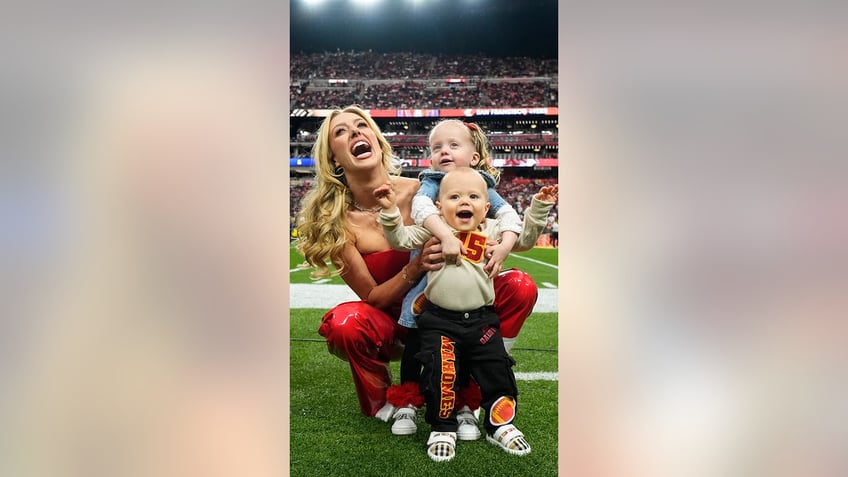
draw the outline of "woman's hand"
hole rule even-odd
[[[441,243],[437,238],[433,237],[425,243],[419,256],[420,258],[422,267],[427,271],[432,271],[441,269],[444,265],[444,256],[443,256]]]

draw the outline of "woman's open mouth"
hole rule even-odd
[[[366,157],[371,153],[372,149],[371,145],[364,141],[359,141],[354,144],[351,150],[351,152],[355,158],[360,159]]]

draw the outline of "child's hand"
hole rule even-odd
[[[484,268],[487,273],[489,278],[494,278],[502,269],[503,265],[511,250],[512,246],[502,243],[496,243],[488,245],[486,254],[489,258]]]
[[[391,182],[387,182],[373,190],[373,194],[382,208],[386,210],[393,209],[396,205],[396,195],[393,189]]]
[[[458,266],[461,265],[461,257],[466,252],[465,248],[460,240],[454,236],[451,236],[450,238],[442,242],[442,250],[446,264],[454,263]]]
[[[483,269],[488,272],[488,278],[494,278],[500,272],[507,257],[512,250],[518,238],[518,234],[512,231],[504,231],[501,235],[500,242],[488,242],[485,255],[488,259],[486,264]]]
[[[536,199],[541,201],[548,202],[556,202],[557,198],[558,190],[558,185],[553,185],[551,186],[543,186],[540,190],[535,196]]]

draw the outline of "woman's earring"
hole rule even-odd
[[[344,169],[340,166],[336,166],[336,167],[331,175],[336,178],[343,184],[347,187],[346,179],[344,175]]]

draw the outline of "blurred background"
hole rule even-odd
[[[4,475],[44,474],[278,475],[288,469],[285,376],[287,365],[287,247],[299,192],[309,179],[309,143],[324,110],[356,102],[373,111],[395,111],[379,120],[410,174],[426,165],[423,146],[432,111],[460,110],[492,132],[494,149],[518,205],[523,183],[559,182],[560,334],[560,467],[564,475],[825,476],[848,474],[848,410],[846,406],[846,175],[844,119],[847,104],[846,7],[834,2],[650,5],[609,3],[581,6],[544,1],[293,0],[286,5],[199,3],[8,5],[1,21],[2,168],[0,172],[1,399]]]

